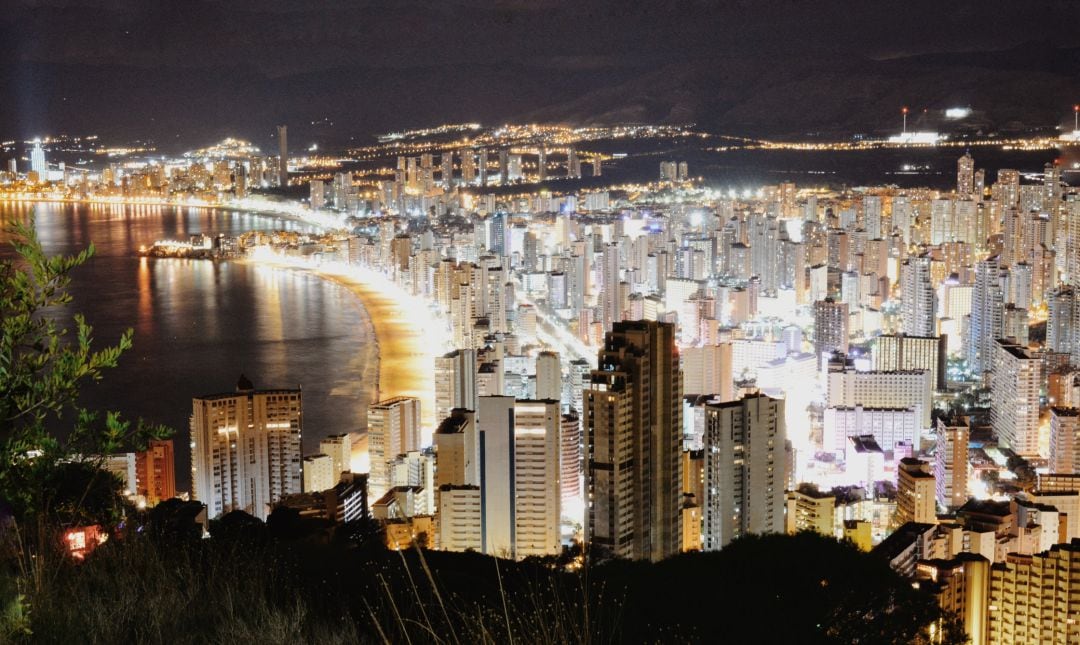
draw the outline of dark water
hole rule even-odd
[[[121,410],[129,418],[140,417],[175,428],[178,488],[188,489],[190,476],[188,419],[193,396],[232,390],[242,371],[260,388],[302,386],[304,393],[304,452],[314,452],[321,436],[359,429],[366,403],[360,378],[372,342],[366,315],[356,298],[342,287],[300,271],[197,260],[138,258],[134,250],[159,238],[185,239],[191,235],[302,228],[300,224],[272,218],[217,210],[141,206],[0,203],[0,225],[35,214],[38,234],[49,253],[74,253],[93,241],[97,255],[73,275],[71,312],[82,312],[94,329],[94,336],[100,344],[113,343],[129,327],[134,330],[134,346],[101,383],[86,387],[83,403],[96,408]],[[0,236],[3,257],[11,254],[6,230]]]

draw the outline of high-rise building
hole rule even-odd
[[[370,461],[369,490],[369,500],[379,500],[390,488],[390,464],[397,456],[420,448],[420,399],[413,397],[398,396],[371,404],[368,409],[368,444]]]
[[[479,161],[478,165],[479,175],[479,182],[480,186],[486,186],[488,178],[488,150],[484,148],[479,151]]]
[[[581,498],[582,462],[581,420],[578,414],[573,411],[568,414],[564,414],[561,421],[560,452],[560,483],[563,515],[566,515],[572,503]],[[572,518],[577,522],[583,521],[582,517]]]
[[[567,168],[567,176],[571,179],[581,179],[581,168],[580,161],[576,149],[570,148],[568,153]]]
[[[448,416],[451,410],[458,408],[475,411],[476,405],[477,389],[476,385],[477,365],[476,351],[472,349],[457,349],[435,359],[435,393],[436,419],[440,422]]]
[[[946,386],[946,373],[947,337],[943,336],[920,337],[901,334],[886,334],[875,338],[872,354],[873,369],[879,371],[916,370],[926,370],[932,373],[931,379],[935,389],[944,390]]]
[[[1022,456],[1038,456],[1038,430],[1039,426],[1042,359],[1025,348],[1006,340],[999,339],[994,342],[994,356],[991,379],[991,425],[1000,442]]]
[[[45,181],[48,179],[47,174],[48,168],[45,153],[40,140],[35,140],[30,156],[31,158],[31,172],[36,173],[39,181]]]
[[[321,492],[334,487],[338,480],[333,471],[333,459],[330,455],[319,453],[312,455],[305,456],[303,460],[303,484],[304,492]]]
[[[898,479],[897,484],[895,526],[899,527],[910,522],[925,524],[936,524],[936,482],[928,463],[919,459],[909,457],[901,460],[898,466]]]
[[[901,266],[902,312],[902,329],[905,334],[912,336],[930,337],[935,335],[935,314],[934,289],[931,277],[931,260],[927,255],[908,258]]]
[[[338,482],[343,472],[351,472],[352,448],[351,436],[347,433],[342,434],[330,435],[320,440],[320,452],[330,456],[333,480],[334,485]]]
[[[499,168],[499,179],[500,185],[506,185],[510,179],[509,174],[509,151],[504,148],[499,150],[498,156]]]
[[[547,151],[545,146],[540,146],[538,154],[538,181],[542,182],[547,180]]]
[[[147,506],[153,506],[160,502],[176,496],[175,470],[173,443],[171,439],[150,441],[145,451],[136,452],[136,493],[145,499]]]
[[[974,161],[969,152],[967,152],[958,160],[957,183],[956,193],[962,199],[969,199],[973,197],[975,193],[975,176]]]
[[[1056,474],[1080,474],[1080,409],[1073,407],[1051,407],[1049,461],[1050,472]]]
[[[681,351],[684,380],[684,391],[688,394],[716,395],[722,402],[734,399],[733,366],[733,347],[731,342],[722,342],[718,344],[686,348]]]
[[[882,239],[882,197],[874,194],[863,198],[864,218],[864,227],[867,233],[867,238],[871,240]]]
[[[986,642],[990,645],[1018,645],[1030,643],[1080,643],[1080,621],[1075,619],[1080,610],[1080,595],[1073,592],[1080,584],[1080,540],[1074,539],[1071,543],[1054,545],[1049,551],[1033,555],[1009,554],[1003,562],[998,562],[991,566],[988,609],[986,625]]]
[[[598,355],[598,368],[591,373],[589,385],[583,392],[584,413],[583,418],[586,472],[586,509],[585,541],[594,549],[618,557],[658,561],[679,552],[683,541],[680,536],[682,401],[682,387],[674,324],[649,321],[625,321],[615,323]]]
[[[325,188],[325,181],[313,179],[309,182],[310,197],[309,201],[312,209],[320,209],[324,207],[326,203]]]
[[[558,353],[551,351],[543,351],[538,355],[536,363],[536,378],[535,399],[540,400],[549,400],[562,401],[562,382],[561,361]]]
[[[735,401],[705,404],[706,427],[704,440],[705,462],[705,488],[703,537],[705,550],[719,550],[737,538],[748,534],[779,533],[785,530],[785,510],[786,439],[784,401],[761,394],[752,394]]]
[[[193,498],[206,504],[210,518],[235,510],[242,510],[262,519],[266,519],[273,504],[288,494],[301,493],[302,475],[301,456],[302,398],[300,389],[256,390],[250,380],[241,375],[235,392],[198,397],[193,400],[193,413],[191,418]]]
[[[820,301],[816,301],[813,306],[815,328],[814,349],[820,366],[822,360],[822,356],[835,351],[846,353],[848,349],[848,328],[849,306],[844,302],[838,302],[830,297]]]
[[[969,441],[970,431],[968,423],[961,419],[950,420],[940,416],[936,421],[935,433],[936,441],[934,467],[933,472],[936,484],[936,496],[938,504],[947,509],[957,509],[968,500]]]
[[[443,185],[446,190],[452,190],[454,182],[453,175],[453,151],[447,150],[442,153],[441,158],[441,180]]]
[[[482,552],[493,555],[519,559],[530,556],[556,555],[560,547],[561,492],[559,484],[561,416],[558,401],[526,401],[504,396],[480,397],[477,422],[480,451],[480,485],[482,528]]]
[[[278,185],[283,188],[288,187],[288,156],[287,125],[278,125],[277,129],[279,149],[278,164]]]
[[[975,282],[972,296],[969,331],[965,340],[965,348],[969,369],[977,375],[992,369],[994,340],[1002,337],[1004,326],[1004,295],[1000,281],[1000,271],[996,256],[977,263],[975,271]]]

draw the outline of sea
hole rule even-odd
[[[305,454],[317,451],[322,436],[362,430],[371,387],[362,377],[378,356],[370,321],[359,300],[347,288],[304,271],[223,261],[138,257],[138,247],[163,239],[187,240],[194,235],[233,235],[252,230],[305,230],[305,225],[284,219],[220,209],[141,205],[99,205],[60,203],[21,203],[0,201],[0,257],[12,257],[10,223],[32,220],[45,250],[51,254],[75,254],[93,243],[94,257],[73,273],[70,288],[72,302],[62,311],[50,312],[63,321],[80,312],[93,327],[94,342],[101,346],[115,343],[125,329],[133,329],[133,346],[100,382],[85,385],[80,403],[92,409],[122,411],[125,418],[163,424],[174,430],[178,489],[190,487],[190,419],[193,397],[232,391],[243,373],[259,388],[301,388],[303,392],[303,444]],[[70,425],[70,418],[52,423],[61,432]]]

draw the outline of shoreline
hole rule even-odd
[[[356,271],[346,273],[335,266],[316,266],[291,262],[283,258],[256,258],[249,257],[230,261],[271,268],[306,271],[322,279],[335,283],[350,292],[364,311],[365,325],[371,330],[374,347],[373,361],[376,366],[374,375],[368,374],[358,375],[363,379],[372,379],[365,386],[369,403],[397,396],[413,396],[421,399],[421,446],[429,445],[436,424],[434,405],[434,359],[441,345],[415,316],[409,315],[412,296],[403,293],[390,280],[372,273],[368,276]],[[363,441],[366,445],[366,418],[360,424],[364,429]],[[407,300],[398,299],[405,295]]]
[[[285,210],[274,209],[269,202],[264,208],[260,205],[247,205],[240,203],[227,203],[211,204],[203,202],[190,203],[182,201],[122,199],[71,199],[52,197],[38,197],[24,196],[15,198],[0,196],[0,203],[48,203],[95,206],[141,206],[204,209],[244,213],[285,220],[317,229],[334,228],[341,225],[328,221],[322,224],[311,220],[315,217],[333,217],[323,213],[307,212],[303,215]],[[297,201],[287,203],[297,205]]]

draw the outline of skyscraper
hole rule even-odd
[[[547,151],[545,146],[540,146],[538,154],[538,181],[542,182],[547,180]]]
[[[969,152],[967,152],[958,160],[957,183],[956,192],[961,199],[971,199],[975,193],[975,176],[974,161]]]
[[[927,462],[913,458],[903,458],[898,467],[898,480],[897,484],[895,526],[899,527],[909,522],[928,524],[936,523],[936,481]]]
[[[562,395],[562,385],[561,362],[558,353],[551,351],[543,351],[538,355],[536,365],[536,378],[535,399],[540,400],[550,400],[561,401]]]
[[[1050,428],[1049,465],[1051,473],[1058,474],[1080,474],[1080,409],[1069,407],[1051,407]]]
[[[681,480],[682,387],[674,324],[651,321],[625,321],[615,323],[598,355],[598,368],[591,373],[589,387],[583,391],[587,501],[585,541],[596,551],[623,558],[659,560],[679,552],[682,543],[680,522]]]
[[[286,495],[301,492],[302,474],[301,470],[302,398],[300,389],[256,390],[250,380],[241,375],[235,392],[194,398],[191,420],[193,498],[206,503],[209,517],[216,517],[233,510],[242,510],[262,519],[266,519],[272,505]]]
[[[976,374],[981,374],[991,369],[994,340],[1002,336],[1004,316],[1004,296],[1000,282],[1000,270],[995,256],[977,263],[975,271],[975,281],[972,297],[969,331],[967,335],[965,348],[969,369]]]
[[[580,161],[577,152],[574,148],[570,148],[568,153],[567,168],[567,176],[571,179],[581,179],[581,170]]]
[[[1041,383],[1042,359],[1025,348],[1006,340],[996,339],[994,343],[991,383],[991,425],[1000,442],[1022,456],[1038,456],[1038,434],[1040,410],[1039,394]]]
[[[480,462],[480,488],[482,523],[482,551],[488,554],[519,559],[530,556],[554,555],[558,553],[560,541],[559,533],[561,492],[559,484],[561,415],[557,401],[526,401],[504,396],[481,397],[477,415]]]
[[[486,186],[488,177],[488,150],[485,148],[480,150],[478,167],[479,173],[479,182],[480,186]]]
[[[397,456],[420,448],[420,399],[413,397],[400,396],[384,400],[370,405],[368,409],[368,441],[370,461],[369,490],[369,499],[377,500],[390,489],[390,464]]]
[[[277,128],[279,148],[278,167],[278,182],[280,187],[284,188],[288,186],[288,154],[287,131],[287,126],[280,124]]]
[[[935,312],[934,291],[930,270],[931,260],[927,255],[908,257],[901,267],[902,297],[902,328],[904,333],[911,336],[930,337],[935,335]]]
[[[848,319],[849,313],[848,304],[844,302],[838,302],[830,297],[820,301],[816,301],[813,306],[815,327],[814,349],[820,366],[823,355],[836,350],[846,353],[848,349]]]
[[[951,420],[940,416],[936,421],[935,435],[936,439],[934,471],[937,503],[947,509],[957,509],[968,500],[968,465],[970,431],[967,422],[960,419]]]
[[[750,534],[784,532],[785,484],[786,462],[784,401],[761,394],[754,394],[735,401],[705,404],[706,427],[704,441],[705,455],[704,550],[719,550],[736,538]]]
[[[47,181],[47,164],[45,154],[40,140],[34,140],[34,146],[31,151],[31,166],[30,170],[38,175],[38,181]]]

